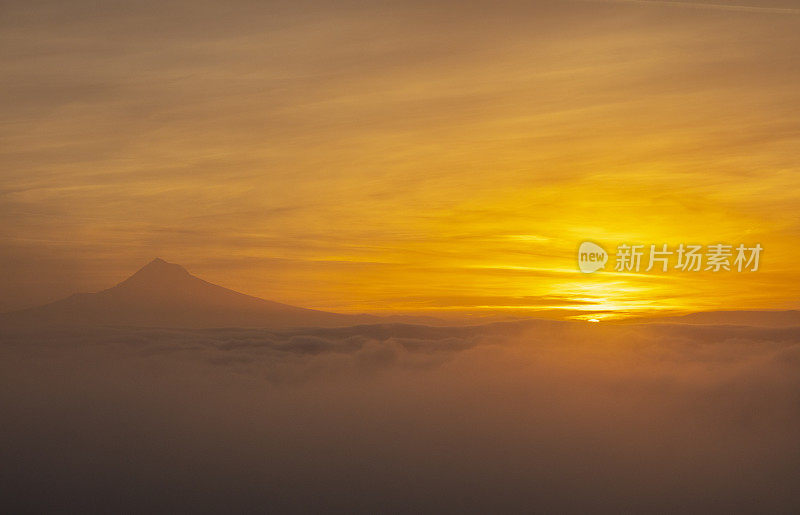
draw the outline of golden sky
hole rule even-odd
[[[536,0],[524,2],[4,2],[0,12],[0,99],[3,115],[0,132],[0,310],[14,309],[111,286],[156,256],[181,264],[205,279],[250,294],[303,306],[340,311],[403,311],[436,313],[521,313],[561,317],[608,311],[620,314],[742,308],[799,309],[800,175],[800,4],[784,1],[711,2]],[[575,250],[583,240],[597,241],[612,252],[618,243],[760,243],[764,248],[759,272],[579,274]]]

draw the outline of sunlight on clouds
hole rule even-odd
[[[45,264],[56,258],[75,270],[63,293],[106,287],[156,255],[181,263],[204,278],[251,294],[310,307],[346,311],[538,311],[547,316],[620,316],[662,310],[797,307],[796,248],[800,225],[792,214],[799,200],[797,109],[796,17],[598,2],[539,2],[516,6],[478,5],[441,6],[413,3],[337,8],[319,4],[308,14],[290,5],[232,10],[212,26],[205,25],[211,5],[186,10],[168,6],[156,24],[136,5],[123,17],[109,10],[51,8],[47,15],[12,6],[0,34],[7,51],[0,58],[16,78],[5,98],[0,213],[9,223],[2,228],[7,291],[33,291],[28,300],[0,299],[7,308],[48,300],[54,289],[34,288]],[[590,278],[577,272],[574,253],[582,240],[598,241],[611,252],[618,243],[761,243],[765,251],[762,271],[753,275],[619,274],[608,268]],[[534,299],[525,307],[508,299]]]

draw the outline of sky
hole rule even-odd
[[[679,2],[636,0],[489,2],[36,2],[11,0],[0,6],[0,219],[0,311],[24,308],[78,292],[110,288],[156,256],[182,265],[204,279],[249,294],[302,306],[344,312],[408,312],[444,315],[531,314],[550,317],[608,317],[719,309],[800,309],[797,243],[800,239],[800,88],[800,4],[786,1]],[[589,239],[612,251],[619,244],[759,244],[764,248],[758,272],[594,273],[580,274],[576,262],[577,245]]]

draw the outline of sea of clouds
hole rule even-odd
[[[3,506],[22,511],[57,510],[159,512],[477,512],[616,513],[620,512],[791,513],[800,509],[796,478],[800,457],[800,328],[760,328],[725,326],[623,325],[534,321],[459,328],[389,325],[277,332],[251,329],[190,330],[113,328],[99,329],[70,328],[0,332],[0,480]]]

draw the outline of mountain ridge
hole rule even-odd
[[[252,296],[211,283],[193,275],[181,265],[155,258],[131,275],[112,287],[92,293],[76,293],[62,299],[40,306],[0,314],[0,326],[114,326],[192,328],[219,328],[228,327],[282,329],[309,327],[330,328],[392,323],[407,323],[434,326],[453,324],[432,317],[380,316],[365,314],[343,314],[300,307]],[[771,327],[800,326],[800,310],[754,310],[750,311],[717,311],[699,312],[676,316],[633,318],[617,323],[630,324],[658,323],[663,324],[739,325]]]
[[[156,257],[133,274],[111,288],[92,293],[78,293],[44,305],[0,315],[0,320],[14,323],[52,325],[109,325],[155,327],[183,327],[188,328],[241,327],[285,328],[306,326],[339,327],[374,322],[381,319],[376,316],[341,314],[289,305],[245,294],[211,283],[193,275],[180,265]]]
[[[645,317],[637,319],[629,319],[625,323],[649,324],[647,323],[670,324],[699,325],[733,325],[763,327],[795,327],[800,326],[800,310],[716,310],[714,311],[702,311],[679,315],[655,317]]]

